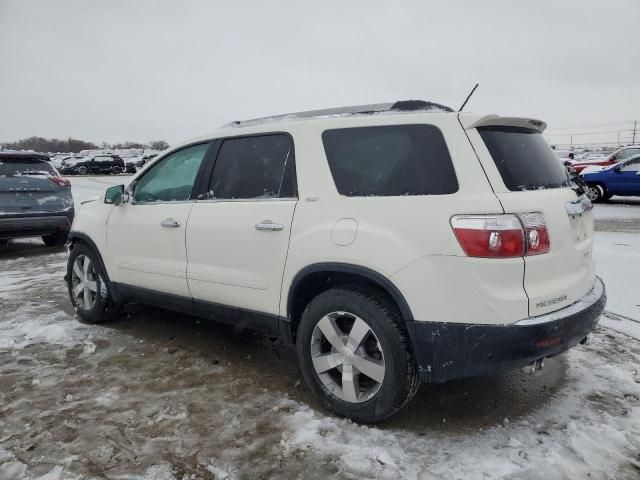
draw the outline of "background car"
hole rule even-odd
[[[580,175],[589,188],[588,193],[589,198],[594,202],[606,200],[615,195],[632,196],[640,196],[640,154],[608,167],[601,167],[601,169],[591,168]]]
[[[610,166],[636,155],[640,154],[640,145],[634,145],[620,148],[607,157],[599,158],[601,159],[585,160],[572,162],[572,167],[579,173],[586,168],[590,166]]]
[[[46,155],[32,153],[0,152],[0,243],[5,243],[11,238],[34,236],[41,236],[47,246],[61,245],[65,243],[74,217],[74,205],[69,181],[61,177]]]
[[[86,157],[65,161],[60,171],[65,175],[85,175],[91,173],[122,174],[125,170],[126,166],[124,160],[116,154],[104,154],[91,157]]]

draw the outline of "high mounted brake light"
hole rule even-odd
[[[542,213],[528,213],[519,215],[511,214],[479,215],[457,215],[451,218],[451,224],[455,234],[461,246],[467,255],[471,257],[490,258],[510,258],[541,254],[549,251],[550,245],[548,233]]]

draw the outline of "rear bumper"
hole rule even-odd
[[[61,232],[69,231],[74,217],[74,209],[68,210],[70,211],[9,216],[0,216],[0,238],[4,239],[21,237],[46,235]]]
[[[542,316],[529,318],[513,324],[503,325],[472,324],[412,321],[406,323],[421,380],[425,382],[442,382],[456,378],[475,376],[507,371],[526,366],[542,358],[556,355],[576,345],[590,333],[597,323],[606,303],[606,294],[604,285],[600,278],[596,278],[595,284],[591,291],[577,302],[565,308]]]

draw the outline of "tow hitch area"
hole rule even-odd
[[[522,368],[521,370],[525,373],[532,375],[537,371],[539,371],[543,369],[544,365],[544,358],[542,358]]]

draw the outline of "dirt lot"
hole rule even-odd
[[[300,377],[293,349],[274,339],[155,309],[137,307],[107,326],[85,325],[74,319],[62,280],[67,252],[49,250],[33,242],[14,243],[0,253],[0,479],[57,478],[162,479],[218,478],[587,478],[638,478],[640,474],[640,343],[610,330],[600,328],[590,344],[548,362],[542,374],[531,377],[519,371],[507,376],[472,379],[422,387],[415,400],[400,415],[376,427],[364,427],[332,416],[313,401]]]

